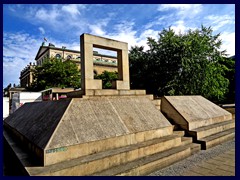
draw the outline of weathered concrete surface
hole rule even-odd
[[[118,148],[97,153],[91,155],[78,158],[68,161],[51,165],[41,168],[37,168],[33,167],[31,168],[27,168],[28,172],[32,175],[89,175],[93,173],[97,172],[116,166],[136,160],[143,157],[166,151],[173,148],[177,147],[181,145],[181,137],[173,135],[168,136],[152,140],[146,141],[136,144]]]
[[[167,127],[167,126],[171,127],[171,125],[163,115],[156,109],[154,105],[148,97],[97,97],[90,99],[73,99],[67,111],[64,115],[61,122],[57,128],[54,135],[49,143],[48,148],[53,148],[72,145],[82,143],[104,139],[119,136],[145,131]]]
[[[232,115],[228,112],[215,104],[206,99],[201,96],[164,96],[162,99],[161,108],[162,112],[164,112],[168,117],[172,119],[184,129],[189,130],[196,129],[196,128],[216,123],[232,119]]]
[[[77,98],[89,96],[121,96],[129,96],[138,95],[136,96],[142,95],[146,95],[146,90],[125,90],[107,89],[93,89],[89,90],[89,89],[84,91],[82,90],[74,91],[67,93],[67,97],[70,98]]]
[[[28,141],[43,149],[45,148],[56,127],[61,119],[69,104],[71,100],[66,99],[59,101],[48,101],[40,102],[26,103],[20,108],[10,116],[4,120],[5,126],[18,132],[24,138]]]
[[[36,155],[41,159],[42,164],[47,165],[96,153],[133,144],[137,144],[145,141],[166,136],[171,135],[173,131],[173,127],[155,106],[149,96],[112,96],[88,98],[77,98],[27,104],[22,107],[11,116],[4,122],[6,128],[18,135],[17,136],[20,141],[24,141],[27,147]]]

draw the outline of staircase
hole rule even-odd
[[[199,128],[194,129],[186,132],[187,135],[193,137],[194,142],[201,144],[201,149],[205,150],[221,143],[234,138],[235,136],[235,119],[231,119],[233,120],[229,120],[218,123],[215,123],[207,126],[203,126]]]
[[[225,110],[221,108],[215,104],[200,96],[166,96],[162,98],[161,106],[161,110],[165,116],[174,127],[174,130],[185,130],[185,135],[193,138],[193,142],[201,144],[201,149],[205,150],[212,147],[234,138],[235,136],[235,118],[232,118],[232,114]]]
[[[103,176],[126,175],[145,175],[174,163],[187,157],[196,152],[200,150],[199,144],[192,144],[192,138],[188,137],[183,137],[184,131],[180,132],[175,132],[171,135],[146,141],[136,144],[108,150],[67,161],[43,167],[33,168],[35,167],[28,168],[29,175],[34,176],[51,175],[55,176],[62,175],[66,176],[70,175],[81,176]]]

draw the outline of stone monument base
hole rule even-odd
[[[231,139],[235,136],[235,119],[232,118],[232,114],[213,103],[201,96],[163,96],[161,103],[161,109],[164,114],[173,124],[177,126],[186,131],[187,135],[192,136],[195,142],[202,144],[202,149],[206,149],[219,144],[224,141]]]
[[[93,90],[88,92],[83,98],[72,98],[46,102],[26,103],[13,114],[4,120],[4,138],[7,150],[13,152],[15,159],[12,165],[20,168],[27,175],[92,175],[97,174],[114,175],[118,174],[127,175],[142,175],[148,173],[160,167],[164,167],[185,157],[191,155],[196,146],[190,145],[191,141],[185,141],[181,136],[173,134],[173,127],[158,109],[160,101],[154,101],[152,95],[145,95],[145,91],[137,90]],[[120,171],[110,171],[111,168],[116,168]],[[124,167],[128,167],[128,169],[121,169]]]

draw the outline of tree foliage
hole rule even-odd
[[[235,56],[228,58],[223,58],[219,63],[226,67],[225,70],[224,68],[225,73],[224,77],[228,79],[229,81],[228,93],[226,95],[226,100],[222,103],[231,103],[235,102]]]
[[[76,64],[68,60],[63,62],[62,61],[61,59],[49,58],[51,59],[45,59],[44,64],[43,62],[42,66],[37,66],[34,71],[34,79],[33,83],[30,88],[31,89],[37,91],[42,90],[53,87],[61,87],[61,88],[65,87],[69,87],[78,88],[81,86],[80,83],[81,78],[80,77],[80,72],[77,67]]]
[[[224,51],[220,51],[220,47],[222,43],[219,39],[220,34],[214,35],[211,27],[206,27],[202,26],[201,29],[191,30],[184,34],[176,34],[171,28],[162,30],[159,34],[159,36],[157,40],[150,38],[146,40],[150,50],[144,51],[143,47],[132,47],[129,54],[130,66],[130,74],[131,88],[141,88],[146,89],[148,93],[152,93],[159,96],[166,95],[202,95],[207,98],[213,100],[222,100],[228,91],[229,80],[225,76],[226,71],[228,71],[228,67],[223,63],[221,63],[226,55]]]
[[[98,75],[95,75],[94,78],[97,79],[102,79],[103,87],[105,89],[111,89],[112,87],[112,82],[116,80],[117,80],[118,76],[118,73],[116,72],[103,71],[103,73]]]

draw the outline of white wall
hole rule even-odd
[[[30,102],[38,102],[42,101],[42,96],[41,92],[17,92],[19,93],[14,93],[12,97],[12,102],[11,113],[15,112],[15,111],[25,103]]]
[[[4,119],[9,116],[9,97],[3,97],[3,119]]]

